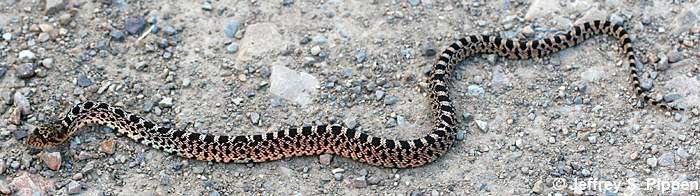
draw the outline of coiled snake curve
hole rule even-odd
[[[489,53],[512,59],[526,59],[544,56],[576,45],[595,35],[607,34],[617,39],[623,47],[624,57],[628,60],[631,78],[636,95],[644,102],[670,110],[681,110],[656,99],[652,99],[640,86],[640,70],[636,67],[630,37],[622,26],[610,22],[597,20],[574,26],[570,31],[539,40],[529,40],[505,39],[497,36],[481,35],[474,35],[463,38],[453,43],[442,52],[433,67],[428,80],[429,85],[428,90],[432,114],[432,128],[424,137],[402,140],[393,140],[369,135],[337,124],[299,127],[257,135],[241,135],[237,136],[211,135],[166,128],[155,124],[137,115],[105,103],[87,102],[77,104],[58,122],[37,127],[30,136],[27,142],[30,146],[41,147],[62,143],[78,132],[83,127],[90,125],[106,126],[138,142],[169,153],[188,158],[206,161],[227,162],[262,162],[297,156],[326,154],[334,154],[377,166],[403,168],[420,166],[436,160],[447,151],[455,141],[457,121],[454,108],[448,94],[449,88],[448,83],[452,71],[459,62],[475,54]]]

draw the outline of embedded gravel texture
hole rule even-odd
[[[465,195],[486,194],[599,195],[672,193],[662,187],[626,184],[619,187],[575,186],[578,181],[643,182],[650,179],[689,184],[690,188],[672,190],[679,194],[698,194],[699,172],[700,58],[700,1],[542,0],[455,1],[451,0],[341,1],[197,1],[53,0],[31,1],[2,0],[0,8],[0,194],[99,195],[367,195]],[[524,39],[540,39],[569,29],[573,25],[595,19],[607,19],[623,24],[631,34],[639,60],[644,63],[643,87],[656,93],[666,101],[688,109],[683,112],[668,112],[655,107],[640,107],[631,90],[630,76],[616,40],[601,35],[575,47],[541,59],[514,61],[491,55],[478,55],[468,59],[456,70],[450,91],[460,118],[458,140],[447,154],[430,165],[409,169],[389,169],[370,166],[345,158],[326,155],[252,164],[220,164],[182,159],[117,136],[109,128],[95,127],[86,129],[64,145],[45,149],[31,149],[23,143],[34,127],[56,119],[73,105],[86,100],[109,102],[164,125],[202,133],[234,135],[260,133],[296,126],[336,122],[391,139],[422,136],[430,127],[430,112],[426,95],[426,76],[440,51],[458,38],[477,33]]]

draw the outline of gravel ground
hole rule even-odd
[[[574,185],[578,182],[624,182],[653,179],[690,184],[690,188],[672,192],[680,194],[697,194],[700,169],[698,116],[700,104],[700,46],[700,1],[544,0],[457,1],[449,0],[369,1],[241,1],[234,3],[219,1],[113,1],[59,0],[29,1],[3,0],[0,4],[0,194],[171,195],[290,195],[371,194],[418,195],[529,194],[566,195],[669,194],[663,187],[636,187],[631,182],[619,188]],[[22,143],[33,127],[56,118],[74,104],[86,100],[102,101],[121,106],[164,125],[204,133],[236,135],[266,132],[292,126],[337,122],[390,138],[409,138],[425,134],[430,116],[426,95],[426,74],[439,52],[456,39],[472,34],[488,34],[516,38],[538,39],[569,29],[572,25],[595,19],[607,19],[623,23],[631,34],[639,59],[645,63],[644,86],[688,110],[676,114],[653,107],[639,108],[632,93],[627,68],[623,63],[619,44],[601,35],[578,46],[542,59],[511,61],[492,55],[479,55],[464,62],[457,72],[450,92],[461,115],[459,140],[446,155],[430,165],[411,169],[388,169],[369,166],[341,157],[323,156],[295,158],[260,164],[219,164],[182,159],[115,136],[111,130],[97,127],[87,129],[64,145],[47,149],[31,149]],[[562,189],[562,180],[569,186]]]

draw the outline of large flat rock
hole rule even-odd
[[[244,36],[240,42],[240,49],[237,58],[250,58],[256,56],[263,56],[269,52],[274,51],[282,51],[285,45],[285,41],[282,37],[278,30],[277,26],[271,23],[258,23],[246,26],[246,31]]]
[[[307,105],[313,102],[312,95],[316,94],[320,85],[319,81],[313,75],[303,72],[298,72],[281,65],[281,63],[275,63],[272,67],[272,72],[270,77],[271,83],[270,90],[272,94],[301,105]]]

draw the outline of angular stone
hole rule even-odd
[[[531,20],[535,18],[542,17],[548,14],[553,13],[558,10],[560,10],[559,2],[555,0],[534,0],[530,5],[527,12],[526,11],[525,18],[527,20]]]
[[[330,165],[330,164],[332,160],[333,156],[329,154],[323,154],[319,156],[319,163],[323,165]]]
[[[62,161],[61,157],[60,152],[53,152],[49,153],[43,153],[40,155],[40,159],[47,165],[47,167],[55,171],[59,170],[61,165]]]
[[[48,179],[47,179],[40,175],[36,175],[25,172],[19,172],[22,173],[18,175],[18,177],[13,178],[10,184],[11,187],[14,187],[15,193],[13,194],[20,195],[34,195],[36,192],[40,195],[45,195],[49,191],[54,189],[54,182]]]
[[[18,65],[16,68],[16,76],[21,79],[28,79],[36,75],[36,71],[35,73],[37,67],[32,63],[25,63]]]
[[[368,185],[366,178],[367,177],[362,176],[360,177],[358,177],[351,180],[351,185],[356,188],[366,188]]]
[[[131,17],[127,18],[125,26],[125,30],[130,34],[133,35],[137,35],[141,33],[145,28],[146,24],[146,22],[143,16],[138,16],[140,17]]]
[[[115,152],[116,140],[112,139],[108,139],[100,143],[100,151],[107,154],[112,154]]]
[[[74,181],[72,180],[66,187],[69,194],[73,195],[74,194],[79,194],[82,190],[82,186],[79,181]]]
[[[66,2],[63,0],[45,0],[44,14],[47,15],[51,15],[61,11],[65,8]]]
[[[234,38],[238,29],[240,25],[240,22],[236,20],[232,20],[231,22],[230,20],[226,27],[224,31],[225,36],[229,38]]]
[[[301,105],[307,105],[312,103],[313,99],[312,95],[316,94],[317,91],[320,86],[320,82],[313,76],[307,73],[294,71],[278,63],[275,63],[272,68],[272,72],[270,78],[271,82],[270,92],[275,95],[280,97],[297,103]]]
[[[271,23],[256,23],[258,24],[253,24],[246,27],[246,35],[240,42],[240,46],[237,58],[251,58],[254,56],[261,56],[271,51],[280,51],[284,50],[285,41],[282,37],[277,28],[277,26]]]
[[[19,52],[18,57],[22,62],[26,62],[28,63],[33,61],[36,57],[34,53],[32,51],[28,50],[23,50]]]

